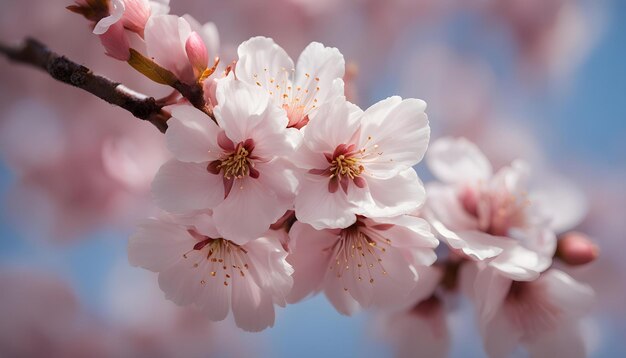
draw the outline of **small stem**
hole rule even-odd
[[[45,71],[52,77],[57,80],[87,91],[111,104],[121,107],[140,119],[149,121],[163,133],[167,130],[167,121],[171,116],[153,97],[149,97],[131,90],[119,83],[110,80],[102,76],[94,74],[91,70],[51,51],[44,45],[35,39],[27,38],[20,46],[10,46],[0,43],[0,52],[7,56],[11,61],[30,65]]]

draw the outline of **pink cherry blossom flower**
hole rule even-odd
[[[231,309],[237,326],[248,331],[259,331],[274,325],[274,304],[285,306],[285,298],[292,286],[292,268],[285,260],[286,254],[278,240],[271,236],[264,236],[241,245],[221,237],[214,225],[214,218],[207,214],[199,214],[180,218],[168,217],[148,221],[130,238],[128,251],[131,264],[159,273],[159,284],[167,298],[180,305],[195,305],[204,311],[211,320],[218,321],[225,319]]]
[[[521,282],[510,280],[487,266],[478,272],[471,297],[478,303],[478,319],[487,354],[491,357],[509,357],[516,347],[521,344],[527,348],[532,357],[564,356],[571,357],[586,357],[582,338],[578,329],[577,322],[587,311],[592,303],[594,295],[591,288],[574,280],[564,272],[554,269],[545,272],[536,280],[529,282]]]
[[[289,302],[296,302],[309,295],[323,290],[332,304],[341,314],[350,315],[356,312],[359,308],[378,307],[392,308],[410,302],[419,283],[416,267],[432,264],[436,259],[434,248],[439,244],[430,231],[427,223],[422,219],[410,216],[402,216],[394,218],[372,219],[361,217],[352,225],[344,229],[332,229],[316,230],[312,226],[299,222],[295,223],[290,232],[291,241],[290,245],[291,253],[288,260],[294,267],[294,286],[288,298]]]
[[[343,96],[343,78],[345,70],[345,62],[342,54],[335,48],[325,47],[321,43],[313,42],[306,47],[300,56],[296,66],[286,52],[270,38],[260,37],[254,37],[239,46],[238,53],[239,59],[236,66],[235,72],[238,79],[263,88],[270,94],[273,103],[286,111],[289,119],[288,127],[301,128],[308,123],[309,117],[320,105],[328,100],[338,96]]]
[[[433,173],[443,183],[432,183],[428,185],[429,198],[424,213],[437,233],[452,249],[459,250],[469,258],[480,261],[488,260],[490,265],[515,280],[531,280],[537,278],[540,273],[549,267],[556,247],[556,237],[550,225],[550,219],[537,207],[530,204],[527,188],[528,168],[523,162],[517,161],[494,174],[488,161],[475,145],[464,139],[443,138],[432,145],[427,158],[429,167]]]
[[[176,159],[164,164],[157,174],[153,183],[153,190],[157,205],[170,212],[181,213],[203,209],[212,209],[220,234],[240,244],[256,238],[262,234],[288,210],[292,208],[296,181],[289,168],[289,163],[279,158],[293,151],[293,144],[285,134],[287,120],[285,112],[271,105],[267,93],[255,87],[234,79],[232,75],[218,82],[217,97],[219,104],[214,110],[219,127],[204,113],[190,106],[183,105],[173,108],[169,128],[166,134],[167,144]]]
[[[202,26],[195,20],[188,15],[184,17],[180,17],[173,15],[150,16],[145,28],[145,41],[147,54],[158,64],[175,74],[178,79],[186,83],[192,83],[199,78],[198,68],[202,67],[207,68],[210,57],[209,51],[215,51],[210,54],[215,55],[219,41],[217,31],[212,23]]]
[[[304,133],[303,142],[293,160],[294,164],[301,169],[300,187],[295,202],[297,219],[318,229],[327,228],[344,228],[354,224],[357,214],[372,217],[392,217],[413,211],[423,203],[425,195],[423,185],[412,167],[421,160],[427,148],[430,132],[427,116],[424,112],[426,105],[422,100],[391,97],[372,106],[364,112],[341,97],[322,105],[314,114]]]
[[[109,4],[110,15],[100,20],[96,25],[93,31],[94,34],[101,35],[106,33],[112,25],[120,23],[126,29],[143,36],[146,24],[151,15],[156,15],[167,14],[169,11],[169,0],[111,0]]]

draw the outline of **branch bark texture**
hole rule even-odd
[[[36,67],[46,72],[55,79],[86,91],[102,99],[111,104],[121,107],[140,119],[148,121],[164,133],[167,128],[167,120],[171,117],[153,97],[144,96],[129,89],[121,84],[99,75],[95,74],[88,68],[57,54],[35,39],[27,38],[21,45],[11,46],[0,43],[0,52],[15,62],[26,64]]]

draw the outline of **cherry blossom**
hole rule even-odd
[[[291,253],[287,260],[294,265],[294,286],[288,298],[289,302],[296,302],[310,295],[323,290],[329,300],[340,314],[351,315],[361,308],[376,307],[392,308],[411,300],[420,282],[416,267],[432,264],[436,259],[434,249],[438,244],[425,221],[419,218],[410,216],[402,216],[393,218],[373,219],[361,217],[352,225],[343,229],[329,229],[317,230],[309,225],[297,222],[293,226],[290,232],[291,241],[290,245]]]
[[[292,267],[285,261],[286,253],[278,240],[271,236],[263,236],[241,245],[221,237],[214,225],[214,218],[207,214],[179,218],[165,217],[148,221],[129,239],[129,260],[132,264],[159,273],[159,284],[167,298],[180,305],[196,305],[213,321],[222,321],[232,309],[236,325],[247,331],[259,331],[274,325],[274,304],[285,306],[285,298],[292,286]]]
[[[312,113],[322,104],[334,98],[343,96],[343,83],[342,78],[345,72],[345,62],[342,54],[335,48],[325,47],[321,43],[313,42],[306,47],[300,56],[296,66],[286,52],[270,38],[260,37],[254,37],[240,45],[237,52],[239,57],[235,70],[238,79],[265,89],[270,95],[274,104],[285,110],[289,118],[288,127],[301,128],[307,124]]]
[[[188,105],[174,107],[166,136],[168,147],[176,158],[163,165],[155,177],[153,187],[156,203],[164,209],[176,213],[183,213],[201,209],[213,209],[219,233],[240,244],[253,239],[262,234],[288,210],[292,207],[296,181],[290,170],[290,164],[280,157],[293,151],[294,145],[285,134],[287,118],[284,112],[270,105],[267,93],[255,87],[234,79],[232,75],[227,78],[218,81],[217,94],[218,106],[213,110],[219,127],[204,113]]]
[[[292,162],[301,169],[300,186],[295,201],[296,217],[301,221],[309,224],[318,229],[327,228],[345,228],[355,223],[357,214],[374,217],[389,217],[411,212],[423,203],[425,194],[423,186],[412,166],[418,163],[425,153],[430,134],[427,117],[424,111],[426,105],[422,100],[391,97],[372,106],[364,112],[341,97],[322,106],[313,114],[304,134],[303,141]]]
[[[555,269],[551,269],[542,274],[538,279],[530,282],[521,282],[510,280],[491,268],[484,268],[478,272],[473,291],[469,294],[478,304],[478,317],[486,352],[491,357],[508,357],[520,343],[527,348],[532,357],[544,357],[558,355],[565,355],[569,357],[586,357],[585,348],[576,322],[588,311],[595,295],[589,286],[577,282],[564,272]]]
[[[432,144],[427,160],[432,173],[443,183],[430,183],[427,188],[429,197],[424,214],[441,238],[452,248],[461,252],[473,260],[488,260],[490,265],[512,279],[521,280],[533,280],[551,264],[551,259],[556,248],[556,237],[550,225],[550,219],[538,208],[531,205],[527,189],[528,168],[525,163],[518,161],[494,174],[488,161],[475,145],[464,139],[443,138]]]

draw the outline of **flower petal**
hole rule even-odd
[[[356,221],[355,213],[356,208],[350,204],[342,190],[338,190],[331,194],[328,189],[329,178],[306,173],[301,179],[298,193],[295,199],[295,210],[297,219],[302,222],[312,225],[315,229],[334,228],[344,228],[349,226]]]
[[[225,78],[217,80],[217,85],[216,94],[218,105],[213,110],[220,128],[224,129],[228,138],[236,144],[247,139],[253,138],[252,129],[262,123],[265,117],[269,104],[269,97],[267,93],[242,81],[236,80],[232,74]],[[288,120],[284,117],[285,128]],[[283,118],[271,118],[279,121]]]
[[[359,149],[364,149],[367,156],[365,161],[367,169],[380,178],[388,178],[403,170],[411,167],[421,161],[427,149],[430,136],[430,129],[427,117],[424,111],[427,105],[424,101],[416,99],[403,99],[397,97],[390,97],[375,104],[366,110],[363,116],[359,144]]]
[[[166,137],[168,148],[175,156],[179,161],[201,163],[218,159],[219,155],[222,151],[217,142],[217,138],[220,130],[218,126],[205,114],[192,106],[186,105],[172,107],[172,117],[168,122],[169,127],[166,133]]]
[[[214,218],[219,232],[226,238],[238,244],[243,244],[260,237],[269,229],[270,225],[278,220],[291,206],[291,201],[278,196],[259,180],[248,177],[236,180],[230,193],[226,199],[214,209]]]
[[[167,224],[157,220],[151,219],[141,225],[135,234],[129,238],[128,249],[128,258],[131,265],[135,266],[139,266],[155,272],[161,271],[175,264],[182,256],[186,252],[194,245],[194,239],[189,235],[185,229],[179,226]]]
[[[430,170],[438,179],[446,183],[458,183],[482,181],[487,181],[492,175],[492,168],[490,163],[481,151],[471,142],[464,138],[441,138],[433,143],[430,148],[426,159]]]
[[[387,217],[396,216],[413,212],[419,208],[424,202],[425,198],[425,191],[423,185],[414,169],[409,168],[388,179],[380,179],[370,176],[366,176],[367,184],[371,197],[371,201],[369,205],[365,205],[357,208],[356,213],[369,217]]]
[[[274,86],[278,85],[287,86],[291,79],[294,64],[285,51],[270,38],[262,37],[254,37],[240,44],[237,51],[239,56],[235,69],[235,73],[238,79],[252,85],[263,88],[266,93],[272,92],[276,103],[282,103],[281,95],[285,89],[281,90],[276,90]]]
[[[152,190],[155,202],[160,207],[165,210],[175,213],[182,213],[197,210],[213,208],[223,200],[224,196],[224,188],[221,176],[215,175],[208,172],[206,168],[206,163],[187,163],[174,160],[170,160],[159,169],[152,184]]]
[[[337,239],[337,235],[329,230],[316,230],[311,226],[297,221],[292,227],[289,234],[292,241],[291,247],[292,251],[287,260],[293,265],[295,271],[293,275],[294,283],[293,287],[287,298],[289,303],[295,303],[312,294],[319,292],[322,288],[323,281],[326,274],[332,253],[328,248],[333,246]]]

